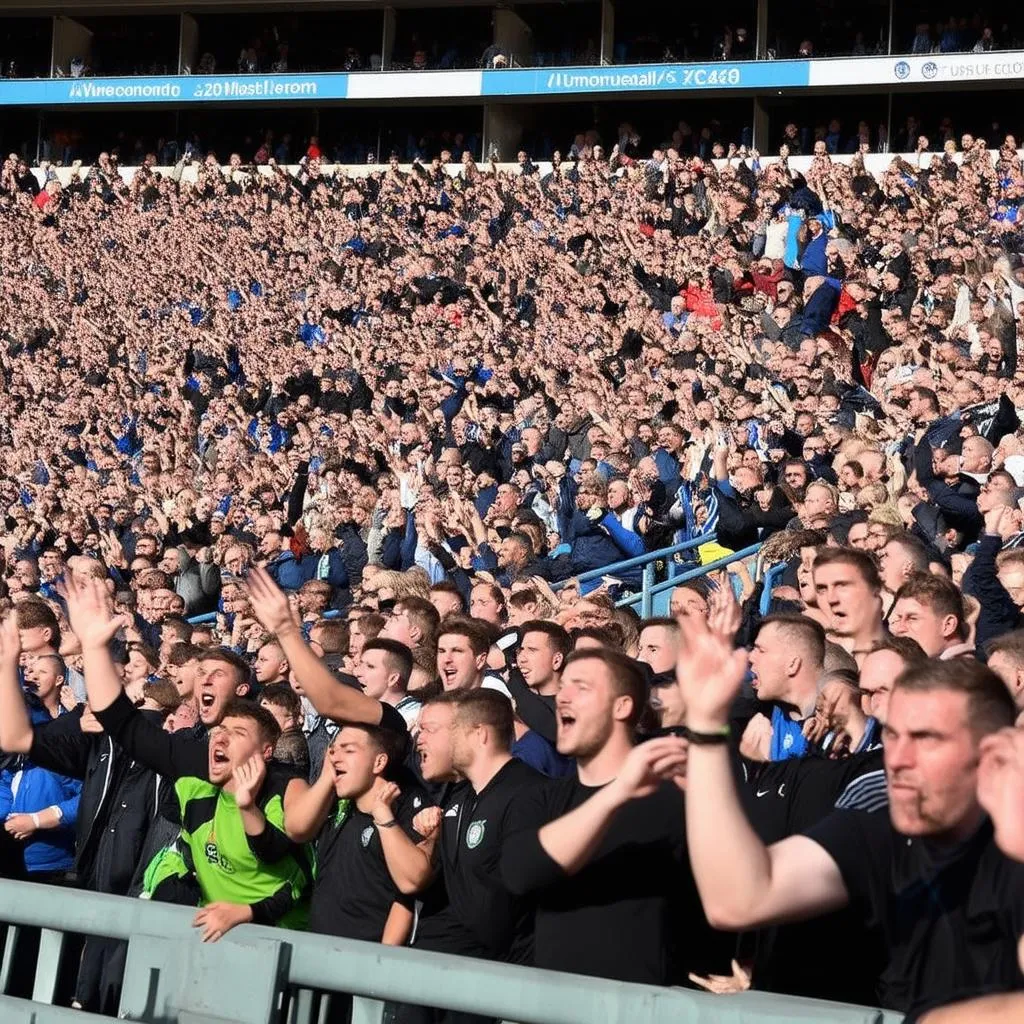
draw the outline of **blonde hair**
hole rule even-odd
[[[419,597],[429,600],[430,596],[430,580],[425,571],[417,567],[406,571],[382,570],[372,576],[372,584],[374,592],[384,589],[390,590],[396,601],[412,596]]]
[[[895,505],[888,503],[878,505],[871,510],[868,517],[869,522],[874,523],[880,523],[896,527],[900,529],[904,529],[904,522],[899,510]]]

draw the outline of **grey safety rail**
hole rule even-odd
[[[684,990],[625,983],[252,925],[241,925],[215,944],[203,944],[192,926],[193,910],[140,900],[3,880],[0,884],[0,921],[6,934],[0,974],[0,1018],[5,1023],[47,1024],[73,1020],[86,1023],[115,1020],[52,1006],[62,959],[68,955],[67,935],[99,936],[128,941],[127,966],[118,1019],[160,1024],[319,1024],[325,993],[353,994],[352,1024],[380,1022],[381,1000],[423,1003],[524,1024],[797,1024],[827,1021],[833,1024],[896,1024],[901,1018],[876,1009],[751,992],[725,997]],[[31,1000],[9,997],[15,946],[27,928],[42,928]]]

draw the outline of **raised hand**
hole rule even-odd
[[[665,736],[638,745],[631,750],[613,784],[622,798],[628,800],[645,797],[654,793],[663,781],[671,778],[681,785],[684,780],[688,749],[687,740],[674,736]]]
[[[1015,533],[1013,525],[1010,507],[1005,506],[996,506],[984,514],[985,532],[989,534],[1000,536],[1004,541]]]
[[[712,591],[709,598],[708,627],[715,634],[731,642],[739,629],[742,618],[742,612],[733,590],[731,582],[726,573],[721,572],[716,589]]]
[[[981,741],[978,774],[978,800],[993,820],[996,843],[1005,854],[1017,860],[1024,861],[1024,730],[1017,728],[1004,728],[997,733],[987,736]]]
[[[371,811],[372,818],[376,824],[388,823],[394,820],[393,804],[401,794],[400,788],[394,782],[384,782],[377,790],[376,798]]]
[[[75,579],[59,589],[67,604],[69,622],[84,651],[88,649],[105,648],[124,624],[122,616],[115,612],[112,598],[101,580],[92,577]]]
[[[276,634],[300,628],[300,624],[289,602],[288,598],[263,568],[252,568],[247,577],[247,588],[252,609],[262,626],[269,632]]]
[[[770,760],[773,731],[770,720],[763,714],[758,712],[749,720],[740,740],[739,751],[741,755],[751,761],[758,762],[766,762]]]
[[[727,725],[731,706],[739,691],[747,671],[748,655],[744,648],[733,649],[731,638],[711,628],[701,616],[682,614],[676,618],[680,625],[680,646],[677,661],[677,680],[686,703],[688,726],[698,731],[715,731]]]
[[[435,838],[440,829],[442,818],[442,811],[440,807],[428,807],[417,813],[413,820],[412,824],[414,831],[425,839]]]
[[[259,753],[253,755],[245,762],[233,770],[234,789],[235,801],[240,809],[247,810],[253,807],[258,793],[266,776],[267,770],[267,763]]]
[[[21,648],[20,636],[18,628],[16,615],[12,612],[6,616],[0,625],[0,666],[7,668],[17,668],[20,662]]]

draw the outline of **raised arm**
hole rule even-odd
[[[21,648],[16,616],[11,612],[0,625],[0,749],[7,753],[27,753],[32,745],[34,734],[18,679],[18,670]]]
[[[121,616],[115,615],[111,598],[100,580],[85,578],[66,588],[64,595],[67,603],[71,628],[81,643],[84,673],[89,704],[104,730],[114,737],[130,755],[167,778],[174,779],[186,776],[206,778],[208,771],[208,749],[205,741],[168,733],[139,713],[125,695],[110,652],[109,643],[122,624]]]
[[[328,750],[325,756],[321,772],[315,782],[286,802],[284,823],[289,838],[296,842],[308,842],[315,839],[327,818],[332,806],[336,801],[335,788],[335,775]]]
[[[380,778],[377,783],[376,801],[372,809],[372,817],[377,830],[388,871],[399,891],[405,895],[411,895],[425,888],[434,874],[433,862],[434,836],[425,838],[418,844],[411,839],[395,816],[393,806],[400,794],[399,786]]]
[[[742,810],[734,782],[728,743],[690,743],[687,773],[686,831],[692,870],[709,923],[718,928],[738,930],[781,921],[813,917],[844,906],[850,900],[838,866],[821,845],[804,836],[794,836],[768,847],[759,839]],[[727,639],[710,631],[703,617],[680,616],[681,644],[676,675],[687,707],[687,726],[691,731],[709,735],[727,735],[730,708],[746,675],[747,653],[742,648],[734,651]]]
[[[617,778],[575,809],[541,827],[539,834],[540,844],[549,857],[569,875],[575,874],[587,864],[602,841],[617,811],[631,800],[653,794],[663,780],[681,776],[685,771],[687,756],[687,743],[678,737],[666,736],[636,746],[629,754]]]
[[[336,721],[377,725],[381,723],[382,711],[380,702],[338,681],[327,666],[316,656],[303,639],[299,625],[295,620],[286,596],[261,567],[251,570],[247,579],[250,599],[255,614],[264,628],[275,635],[303,691],[319,714]]]

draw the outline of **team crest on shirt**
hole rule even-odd
[[[374,830],[373,826],[368,826],[361,832],[361,841],[363,848],[368,847],[373,836]]]
[[[482,841],[484,837],[486,824],[486,820],[479,820],[471,823],[467,829],[466,838],[466,844],[469,849],[475,849]]]

